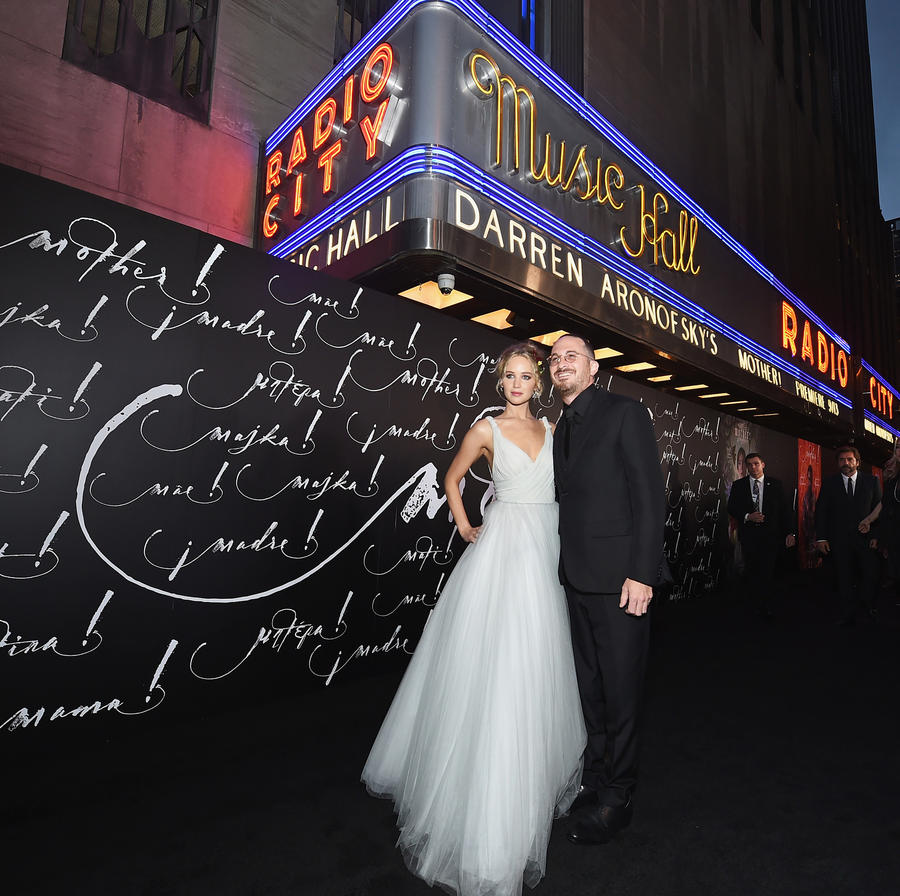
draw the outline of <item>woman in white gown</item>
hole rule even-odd
[[[538,353],[530,344],[508,348],[498,363],[498,387],[507,403],[499,417],[479,420],[468,432],[445,477],[447,499],[461,537],[469,543],[442,591],[369,755],[361,777],[372,794],[393,799],[398,816],[399,845],[409,868],[424,880],[462,896],[517,896],[524,882],[534,887],[543,875],[553,815],[565,812],[577,792],[586,737],[573,663],[565,597],[558,580],[558,506],[555,501],[550,424],[532,417],[528,401],[541,390]],[[474,462],[484,455],[492,468],[495,500],[487,506],[481,527],[471,526],[461,499],[460,482]]]

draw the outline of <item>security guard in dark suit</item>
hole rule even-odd
[[[775,567],[782,547],[792,547],[796,541],[791,522],[792,513],[786,502],[784,491],[779,480],[764,475],[765,461],[759,453],[753,452],[745,457],[749,475],[735,481],[732,486],[727,508],[729,515],[736,520],[743,557],[746,587],[758,604],[760,612],[766,619],[774,616],[773,605],[775,597]]]
[[[859,471],[860,454],[854,446],[843,446],[838,451],[837,460],[840,472],[824,480],[816,505],[816,518],[817,549],[833,559],[836,574],[840,613],[839,624],[846,627],[853,624],[858,605],[863,605],[870,617],[876,616],[875,597],[875,586],[877,574],[877,541],[867,525],[861,524],[882,500],[881,485],[876,476]]]

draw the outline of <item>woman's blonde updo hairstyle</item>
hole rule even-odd
[[[532,343],[522,342],[510,346],[502,352],[498,360],[496,369],[497,383],[497,392],[503,396],[502,382],[507,366],[513,357],[524,357],[530,362],[535,378],[535,386],[534,395],[538,397],[543,393],[543,355]]]

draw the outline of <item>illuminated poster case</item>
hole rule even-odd
[[[406,0],[397,4],[267,140],[260,182],[259,244],[271,254],[351,278],[383,266],[436,252],[577,319],[593,322],[673,358],[704,369],[841,431],[852,425],[851,347],[633,144],[480,7],[465,0],[438,3]]]

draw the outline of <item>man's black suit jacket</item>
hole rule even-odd
[[[815,520],[817,539],[827,540],[831,548],[840,550],[851,545],[856,539],[868,541],[873,535],[863,535],[858,532],[859,522],[870,513],[881,500],[882,494],[880,483],[876,476],[858,471],[854,494],[852,498],[847,494],[842,475],[838,472],[824,480],[816,503]]]
[[[766,518],[764,523],[745,522],[745,516],[754,510],[752,491],[752,480],[750,476],[746,476],[733,482],[726,511],[738,522],[738,536],[742,542],[749,538],[774,544],[783,543],[787,535],[793,531],[792,520],[792,512],[787,503],[780,480],[763,476],[762,503],[760,509]]]
[[[578,434],[568,461],[563,456],[563,438],[554,439],[554,466],[560,514],[560,578],[579,591],[590,593],[619,593],[626,578],[650,585],[659,584],[663,550],[665,504],[662,476],[654,431],[646,408],[636,400],[598,388],[578,425]]]

